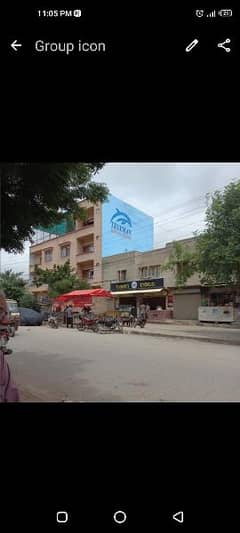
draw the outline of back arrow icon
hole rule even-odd
[[[183,523],[184,521],[184,515],[183,511],[181,511],[176,513],[172,516],[173,520],[174,520],[180,523]]]
[[[17,40],[13,41],[15,42],[12,42],[10,46],[12,47],[14,51],[18,51],[18,47],[21,47],[22,45],[21,43],[17,43]]]

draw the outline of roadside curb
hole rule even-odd
[[[234,340],[220,339],[205,337],[201,337],[189,335],[188,336],[175,334],[147,332],[129,331],[124,331],[124,334],[133,335],[137,335],[155,337],[160,337],[171,338],[187,340],[186,339],[192,340],[196,340],[200,342],[204,342],[218,344],[232,345],[236,346],[240,346],[240,340]]]

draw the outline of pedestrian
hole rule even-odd
[[[131,309],[131,313],[130,324],[128,325],[132,326],[136,320],[137,318],[137,308],[134,306],[132,306]]]
[[[146,307],[146,318],[149,318],[150,311],[150,307],[149,303]]]
[[[67,305],[64,309],[63,313],[64,319],[64,324],[68,323],[67,322],[67,311],[68,307]]]
[[[66,311],[67,321],[67,329],[70,324],[72,329],[73,327],[73,312],[71,304],[70,307],[69,305]]]
[[[135,318],[137,317],[137,310],[135,306],[132,306],[131,311],[132,316]]]
[[[145,304],[141,304],[140,309],[140,317],[145,320],[146,318],[146,308]]]

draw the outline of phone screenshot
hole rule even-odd
[[[239,476],[237,436],[240,404],[240,169],[238,132],[239,114],[239,9],[229,4],[186,7],[115,4],[111,6],[74,6],[3,7],[0,22],[1,86],[0,221],[0,374],[1,532],[10,530],[64,532],[120,531],[173,532],[219,530],[234,531],[238,525],[238,495],[234,485]]]

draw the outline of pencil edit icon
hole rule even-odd
[[[199,42],[199,40],[198,39],[194,39],[185,49],[186,52],[190,52]]]

